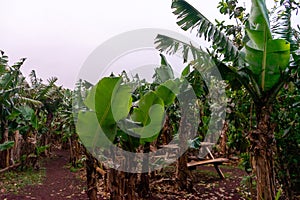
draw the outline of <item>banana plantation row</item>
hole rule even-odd
[[[20,70],[25,58],[10,67],[8,64],[8,58],[2,51],[0,59],[0,110],[0,173],[18,167],[24,168],[31,167],[38,169],[40,157],[48,156],[56,145],[70,149],[70,161],[75,168],[84,156],[87,180],[87,192],[90,199],[97,199],[97,180],[103,178],[112,199],[132,199],[149,197],[150,176],[155,175],[155,166],[160,160],[153,161],[144,155],[136,174],[131,169],[138,166],[137,157],[133,156],[119,162],[118,158],[126,157],[124,152],[115,152],[115,147],[134,154],[155,152],[162,146],[174,141],[182,152],[177,160],[176,185],[181,190],[189,191],[193,188],[187,159],[212,132],[218,132],[221,136],[214,150],[224,156],[237,155],[246,171],[256,182],[256,199],[274,199],[282,196],[293,200],[300,185],[300,150],[299,116],[300,104],[300,36],[299,31],[291,26],[291,17],[300,6],[298,1],[279,0],[274,8],[268,11],[264,0],[252,0],[251,12],[247,14],[245,8],[238,6],[238,0],[222,0],[218,7],[221,13],[236,20],[236,25],[226,25],[222,22],[212,23],[189,3],[183,0],[173,0],[172,9],[178,20],[177,24],[184,30],[192,30],[213,44],[207,51],[164,35],[158,35],[154,41],[161,54],[161,66],[155,70],[152,83],[141,80],[139,76],[129,77],[125,71],[118,75],[102,78],[95,86],[84,80],[78,80],[74,91],[57,86],[55,77],[45,83],[32,71],[28,79],[23,76]],[[179,77],[175,78],[172,68],[164,55],[181,53],[185,61],[192,58]],[[223,80],[213,78],[216,66]],[[108,157],[115,162],[106,165]],[[210,120],[218,125],[211,127]],[[121,166],[124,170],[116,170]]]

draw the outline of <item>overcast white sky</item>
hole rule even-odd
[[[0,49],[4,51],[9,57],[12,63],[23,57],[28,58],[22,70],[26,76],[32,69],[36,70],[38,76],[45,80],[53,75],[59,77],[59,83],[67,87],[73,88],[77,74],[85,60],[88,56],[95,48],[108,39],[123,32],[141,28],[160,28],[172,30],[190,36],[189,32],[185,34],[176,24],[176,17],[172,14],[171,5],[171,0],[105,0],[42,0],[0,0],[0,14],[1,26]],[[224,17],[218,13],[217,6],[219,0],[188,0],[212,21],[215,19],[224,19]],[[251,0],[245,0],[246,3]]]

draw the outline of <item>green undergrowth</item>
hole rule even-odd
[[[84,167],[84,165],[80,163],[77,163],[75,167],[71,165],[73,164],[69,163],[65,165],[64,164],[63,168],[68,169],[71,171],[69,172],[75,173],[83,169]]]
[[[29,169],[28,169],[24,171],[18,170],[10,171],[0,174],[0,194],[12,193],[17,194],[23,188],[30,185],[35,185],[42,184],[43,181],[46,175],[46,170],[43,168],[39,170]]]

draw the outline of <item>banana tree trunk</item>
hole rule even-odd
[[[82,149],[81,144],[80,146],[78,135],[73,133],[69,139],[70,158],[70,163],[71,163],[73,167],[79,167],[77,166],[78,160],[79,160],[81,155]]]
[[[143,164],[143,171],[146,173],[143,173],[140,175],[141,177],[140,183],[138,185],[138,189],[139,197],[142,198],[149,198],[150,194],[150,184],[149,169],[149,157],[144,157]],[[150,143],[148,142],[146,142],[144,146],[144,153],[146,154],[150,152]]]
[[[7,150],[1,151],[0,152],[0,166],[1,168],[5,168],[9,166],[10,155],[10,151],[8,148]],[[2,128],[3,126],[2,131],[3,131],[2,136],[2,142],[1,140],[0,144],[8,141],[9,131],[8,127],[7,122],[3,123],[2,124]]]
[[[191,175],[190,176],[190,172],[187,167],[188,160],[187,155],[187,153],[184,153],[178,160],[176,173],[177,181],[176,181],[178,186],[180,190],[185,190],[190,191],[191,189],[191,183],[189,179]]]
[[[48,146],[46,145],[50,144],[52,143],[48,140],[51,140],[52,129],[52,125],[51,124],[53,120],[54,116],[53,113],[49,112],[47,115],[46,128],[47,126],[48,130],[44,135],[43,133],[42,141],[42,145],[44,146]],[[48,151],[48,149],[45,149],[44,153],[47,158],[49,155],[49,151],[51,150],[51,146]]]
[[[187,166],[188,161],[187,152],[184,152],[178,159],[177,164],[176,175],[176,179],[177,185],[180,190],[184,190],[191,191],[192,187],[191,181],[190,180],[191,174]],[[182,118],[180,123],[179,138],[179,146],[181,151],[185,150],[187,145],[186,138],[188,138],[189,133],[191,130],[190,131],[190,126],[185,112],[182,113]]]
[[[224,155],[226,155],[226,157],[230,157],[229,156],[227,145],[227,133],[229,128],[228,121],[225,121],[223,128],[221,132],[220,139],[219,138],[220,144],[220,153]]]
[[[110,194],[110,199],[113,200],[123,200],[125,195],[125,174],[123,171],[119,171],[113,168],[111,168],[109,172],[109,178],[108,176]]]
[[[271,123],[270,118],[271,110],[272,110],[271,106],[260,106],[256,108],[257,124],[257,128],[251,132],[250,136],[251,148],[252,158],[253,156],[252,163],[253,171],[256,175],[257,193],[257,200],[275,200],[275,183],[274,160],[273,156],[275,151],[274,127]]]
[[[20,152],[21,152],[22,140],[23,140],[21,136],[20,135],[19,129],[18,131],[17,129],[14,133],[14,143],[15,141],[12,151],[11,155],[12,153],[11,159],[13,162],[21,160],[20,159],[20,155],[21,157]]]
[[[160,137],[162,141],[162,144],[169,144],[169,143],[172,139],[173,135],[172,137],[172,131],[171,129],[172,125],[170,123],[170,118],[167,114],[166,117],[163,129],[162,130]]]
[[[126,183],[124,193],[126,197],[125,199],[132,200],[136,200],[137,198],[136,191],[137,175],[138,174],[132,173],[125,173],[125,185]]]
[[[86,168],[87,186],[87,194],[89,199],[92,200],[96,200],[97,198],[97,176],[95,164],[95,161],[93,157],[90,153],[86,151],[85,153],[87,157],[86,164]]]

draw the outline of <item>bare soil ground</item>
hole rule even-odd
[[[174,187],[175,183],[169,180],[174,179],[174,173],[169,173],[163,175],[165,182],[157,181],[161,182],[158,184],[152,185],[151,189],[152,191],[152,199],[177,199],[200,200],[225,200],[223,199],[237,200],[244,199],[240,192],[241,188],[240,184],[242,177],[246,175],[244,171],[237,168],[225,166],[221,168],[226,178],[221,180],[213,166],[200,166],[195,170],[193,170],[193,181],[192,179],[193,186],[193,190],[190,194],[183,191],[179,191]],[[166,179],[168,176],[168,174],[170,179]]]
[[[81,200],[88,199],[85,190],[85,182],[78,177],[78,174],[72,172],[64,166],[68,163],[69,156],[67,151],[59,151],[55,151],[53,157],[47,159],[44,166],[42,166],[46,168],[46,176],[42,184],[28,186],[22,189],[17,195],[13,194],[0,194],[0,199],[15,200],[24,200],[28,199],[43,200],[48,200],[76,199]]]
[[[192,200],[196,199],[211,200],[231,199],[235,200],[240,199],[244,199],[240,193],[240,182],[243,176],[247,174],[238,168],[226,166],[221,168],[227,179],[221,180],[219,177],[213,166],[202,166],[193,171],[193,192],[189,193],[177,190],[175,186],[174,177],[175,167],[171,166],[165,169],[150,181],[151,195],[150,199],[187,199]],[[70,172],[70,169],[66,168],[66,164],[68,163],[69,155],[67,151],[60,150],[53,153],[56,155],[46,160],[43,165],[46,169],[46,176],[42,184],[23,187],[17,194],[7,193],[9,194],[0,194],[0,200],[24,200],[28,199],[43,200],[54,200],[70,199],[83,200],[88,199],[86,192],[86,186],[85,182],[82,178],[84,171],[76,172]],[[99,199],[108,199],[109,197],[105,195],[105,192],[99,190]],[[99,184],[103,186],[103,182]]]

